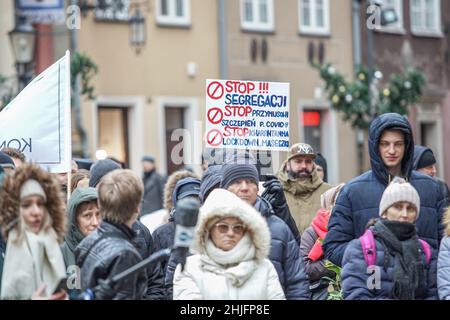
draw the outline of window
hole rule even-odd
[[[410,14],[411,16],[411,29],[414,34],[425,35],[442,35],[441,26],[441,0],[411,0]]]
[[[390,32],[388,31],[399,32],[404,32],[403,17],[403,0],[383,0],[382,3],[382,9],[394,9],[397,16],[397,21],[394,23],[390,24],[386,26],[382,26],[380,30]]]
[[[299,0],[299,31],[302,33],[311,34],[328,35],[330,32],[329,19],[329,0]]]
[[[190,0],[156,0],[157,6],[157,15],[156,20],[159,25],[178,26],[190,26],[191,22],[190,11]]]
[[[322,126],[322,119],[323,115],[321,110],[317,109],[312,110],[310,109],[304,109],[302,115],[303,119],[304,141],[310,145],[316,152],[320,152],[322,149],[322,137],[323,133]]]
[[[95,18],[97,21],[120,22],[128,22],[130,17],[129,16],[130,0],[104,0],[105,9],[96,8],[94,12],[95,12]]]
[[[273,0],[241,0],[241,25],[244,30],[255,31],[274,31],[274,15]]]

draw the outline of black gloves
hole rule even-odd
[[[272,176],[270,176],[271,179],[267,181],[262,185],[265,189],[261,196],[263,198],[267,200],[274,208],[278,208],[283,206],[286,205],[286,199],[284,193],[283,188],[280,182],[276,177]]]

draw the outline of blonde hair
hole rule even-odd
[[[143,184],[141,179],[132,171],[128,169],[116,169],[104,176],[101,180],[98,186],[98,199],[99,209],[103,218],[114,223],[126,223],[132,218],[140,206],[143,194]]]

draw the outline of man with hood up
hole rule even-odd
[[[448,207],[450,204],[450,192],[447,184],[443,181],[436,177],[437,172],[436,165],[436,160],[433,152],[431,149],[424,146],[416,145],[414,148],[414,158],[413,169],[418,171],[431,177],[439,184],[440,189],[444,196],[445,200],[445,207]]]
[[[431,178],[413,170],[413,154],[414,144],[411,126],[406,118],[396,113],[388,113],[379,116],[372,121],[369,131],[369,150],[372,169],[349,181],[342,189],[337,199],[328,224],[328,232],[323,245],[326,258],[335,264],[341,266],[345,249],[350,241],[360,237],[364,232],[366,226],[370,219],[378,217],[379,204],[384,191],[395,176],[400,176],[409,182],[417,191],[420,197],[420,216],[416,223],[419,237],[427,241],[436,250],[442,236],[443,227],[441,222],[444,206],[444,199],[437,183]]]

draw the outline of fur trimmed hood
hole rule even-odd
[[[256,260],[260,262],[267,258],[269,253],[271,238],[269,229],[266,220],[251,206],[229,191],[222,189],[214,189],[211,193],[200,210],[196,231],[196,236],[192,248],[199,253],[205,253],[205,240],[209,235],[208,225],[212,219],[219,219],[227,217],[238,217],[247,226],[247,230],[250,234],[256,250]]]
[[[450,207],[445,211],[443,219],[443,223],[445,227],[444,233],[446,233],[443,235],[450,236]]]
[[[2,233],[6,240],[10,230],[16,227],[20,212],[20,190],[23,184],[29,179],[33,179],[39,182],[47,196],[46,208],[52,220],[52,226],[57,236],[59,242],[63,241],[66,228],[66,215],[62,198],[63,196],[57,179],[50,173],[45,171],[35,164],[26,164],[16,169],[13,174],[5,177],[3,187],[0,193],[0,224]]]
[[[169,214],[173,207],[172,198],[173,191],[178,181],[184,178],[189,177],[195,178],[198,179],[198,178],[194,173],[184,170],[182,171],[177,171],[173,173],[169,176],[164,188],[164,201],[163,205],[165,209],[167,209]]]

